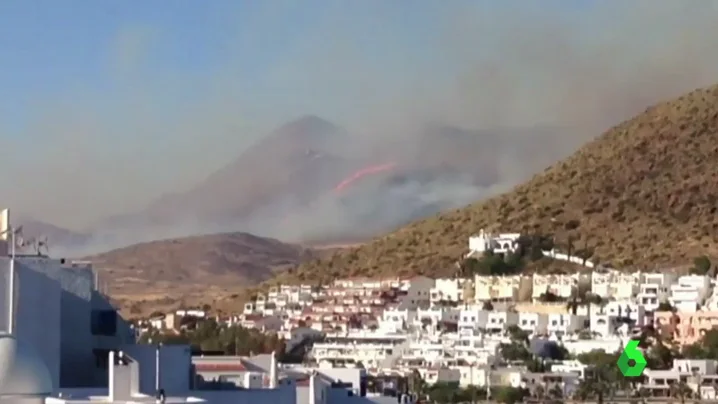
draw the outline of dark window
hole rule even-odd
[[[104,349],[93,349],[93,354],[95,359],[95,363],[97,368],[108,369],[109,355],[110,350]]]
[[[91,333],[94,335],[111,336],[115,336],[117,332],[117,313],[113,310],[93,310],[91,318]]]

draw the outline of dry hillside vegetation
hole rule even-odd
[[[569,243],[578,248],[588,247],[594,251],[593,260],[620,268],[663,268],[688,264],[698,255],[717,256],[718,206],[718,85],[692,92],[677,99],[655,105],[636,117],[620,124],[586,145],[569,158],[552,166],[510,192],[470,206],[414,223],[362,246],[334,254],[328,259],[311,261],[281,275],[281,281],[315,281],[348,276],[382,276],[419,274],[446,275],[455,272],[454,264],[467,250],[467,238],[482,228],[492,231],[520,231],[554,235],[558,249],[566,251]]]
[[[109,294],[122,306],[139,302],[158,304],[172,304],[183,298],[190,299],[197,292],[206,300],[223,295],[231,294],[244,287],[258,283],[271,277],[276,272],[317,256],[314,251],[301,246],[284,243],[274,239],[260,237],[245,233],[228,233],[157,241],[138,244],[90,257],[95,267],[99,269],[101,278],[107,282]]]

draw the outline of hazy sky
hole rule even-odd
[[[641,1],[524,1],[518,0],[294,1],[184,0],[162,1],[120,0],[5,0],[0,2],[0,138],[4,143],[0,165],[1,202],[61,226],[80,228],[105,215],[139,209],[162,193],[188,188],[228,161],[259,136],[294,117],[310,112],[353,129],[389,136],[375,128],[435,119],[470,126],[547,123],[578,124],[631,112],[646,101],[717,81],[718,15],[715,2]]]

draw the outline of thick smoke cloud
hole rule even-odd
[[[118,89],[101,91],[76,85],[61,96],[40,101],[32,124],[21,135],[35,140],[33,154],[6,158],[2,163],[2,171],[15,173],[0,178],[0,185],[15,184],[7,202],[38,218],[72,228],[88,227],[107,215],[137,211],[163,193],[181,191],[193,186],[279,124],[304,113],[316,113],[361,136],[367,150],[398,148],[410,150],[412,137],[425,122],[439,122],[474,129],[551,125],[567,129],[557,150],[536,150],[542,157],[528,164],[508,157],[501,159],[500,180],[490,187],[477,187],[462,179],[405,185],[393,190],[394,195],[355,194],[348,216],[346,201],[328,194],[309,207],[290,199],[278,201],[246,222],[210,226],[191,217],[163,227],[137,223],[131,232],[97,238],[91,245],[96,249],[156,238],[230,230],[246,230],[285,239],[329,235],[345,227],[356,228],[373,221],[362,220],[374,206],[385,206],[376,222],[404,221],[402,205],[454,207],[506,190],[553,160],[565,155],[610,126],[645,109],[649,104],[718,81],[718,4],[711,2],[680,2],[668,0],[563,2],[546,0],[537,4],[515,1],[429,2],[424,4],[384,2],[328,3],[296,40],[271,65],[258,80],[246,83],[249,49],[261,49],[297,11],[296,3],[263,3],[247,28],[227,44],[227,57],[220,70],[198,78],[179,69],[152,74],[142,69],[156,47],[169,40],[159,27],[126,27],[119,32],[108,58],[108,69]],[[519,136],[509,140],[519,147],[526,139]]]

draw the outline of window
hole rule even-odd
[[[93,335],[110,336],[115,336],[117,332],[117,312],[113,310],[93,310],[91,314],[91,332]]]
[[[93,349],[93,355],[95,360],[95,364],[97,368],[104,369],[108,369],[109,358],[109,354],[110,350],[104,349]]]

